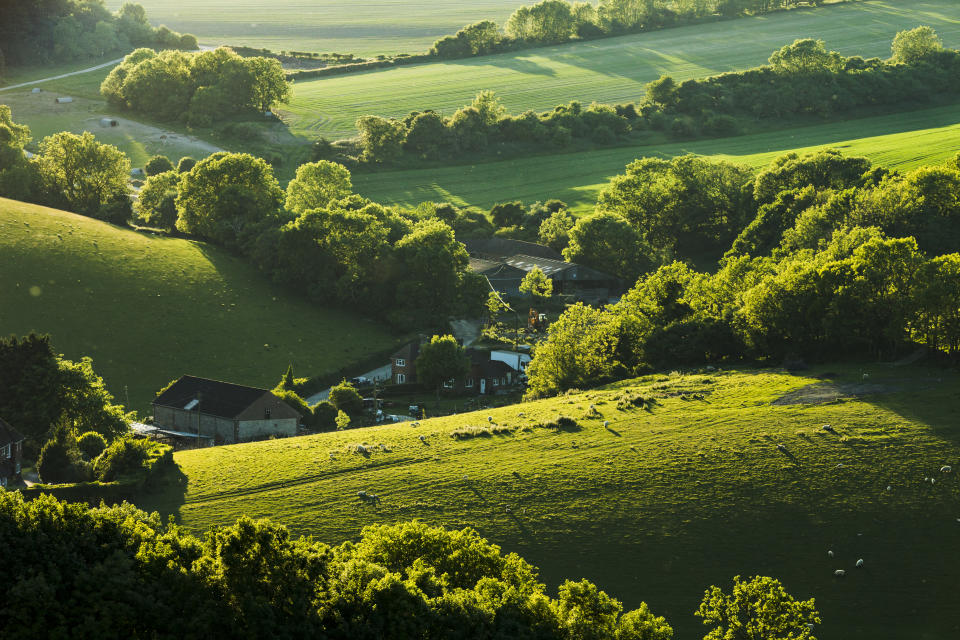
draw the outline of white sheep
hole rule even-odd
[[[887,491],[891,491],[892,490],[892,486],[890,485],[889,484],[886,488]]]
[[[605,428],[609,428],[610,422],[605,420],[603,425]]]
[[[425,436],[422,434],[421,433],[418,437],[418,438],[421,442],[425,442],[426,440]]]
[[[834,571],[834,575],[837,577],[841,577],[845,576],[845,570],[839,569]]]
[[[856,561],[856,567],[858,568],[862,568],[864,563],[864,560],[861,558]]]
[[[836,463],[838,464],[834,467],[837,468],[843,468],[846,466],[842,463]]]
[[[931,477],[930,480],[930,484],[933,485],[934,485],[936,481],[935,478]]]
[[[361,498],[365,498],[367,495],[365,491],[361,490],[362,491],[358,491],[357,496]]]
[[[367,448],[363,445],[358,444],[355,449],[356,453],[364,454],[368,453],[368,452]]]
[[[832,558],[834,557],[834,553],[832,550],[828,550],[828,557]]]
[[[941,467],[940,471],[943,473],[948,473],[952,472],[952,466],[948,465],[945,465]]]

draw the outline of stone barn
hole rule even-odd
[[[296,435],[301,415],[268,390],[191,376],[182,376],[156,398],[153,403],[154,426],[162,430],[186,434],[197,434],[205,440],[211,438],[215,444],[228,444],[267,437]]]

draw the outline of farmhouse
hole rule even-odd
[[[604,300],[623,291],[623,283],[617,278],[585,266],[565,261],[561,255],[549,247],[533,243],[514,240],[494,238],[490,239],[468,240],[464,243],[471,257],[469,267],[473,272],[486,277],[492,288],[504,295],[520,296],[519,287],[524,277],[535,268],[539,268],[553,283],[553,291],[557,294],[569,294],[583,300]]]
[[[505,361],[503,354],[511,355],[514,366],[520,355],[522,367],[524,355],[529,362],[529,355],[502,351],[494,352],[472,349],[467,349],[467,355],[471,361],[470,372],[461,380],[451,380],[444,384],[445,389],[462,393],[471,393],[488,394],[509,386],[517,380],[517,374],[513,367]],[[415,362],[420,350],[421,342],[410,342],[393,354],[391,362],[392,372],[392,380],[394,384],[413,384],[417,382]]]
[[[190,376],[182,376],[156,398],[153,403],[154,426],[160,430],[206,440],[212,439],[215,444],[228,444],[275,435],[288,436],[296,435],[301,415],[268,390]]]
[[[20,479],[23,443],[24,437],[0,417],[0,487],[6,487]]]

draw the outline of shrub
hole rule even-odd
[[[336,407],[329,401],[323,401],[313,407],[313,423],[319,431],[328,431],[333,430],[336,426],[336,418],[338,411]]]
[[[185,156],[180,159],[177,166],[177,172],[182,174],[188,172],[197,164],[197,160],[189,156]]]
[[[57,428],[53,438],[45,444],[41,450],[37,465],[38,474],[44,483],[58,484],[83,481],[89,477],[89,465],[83,462],[76,438],[70,427],[61,425]]]
[[[575,419],[567,416],[560,416],[552,421],[540,424],[539,427],[558,431],[579,431],[581,427]]]
[[[451,432],[451,437],[457,440],[462,440],[477,437],[489,437],[493,435],[507,435],[513,433],[513,428],[505,425],[494,425],[490,426],[468,426],[459,428]]]
[[[77,444],[80,451],[86,460],[92,460],[98,457],[107,447],[107,443],[104,437],[100,434],[92,430],[81,435],[77,440]]]
[[[613,131],[607,125],[602,125],[593,130],[592,138],[595,143],[604,145],[613,143],[616,141],[616,137]]]
[[[135,440],[129,437],[119,438],[109,445],[106,449],[96,460],[93,470],[97,479],[103,481],[114,481],[120,476],[134,472],[145,467],[152,444],[145,440]]]
[[[338,411],[342,411],[351,416],[355,416],[361,414],[363,410],[363,400],[356,388],[344,379],[341,383],[331,388],[329,396],[329,401]]]
[[[162,155],[155,155],[147,161],[144,167],[144,171],[147,176],[151,176],[175,169],[170,159]]]

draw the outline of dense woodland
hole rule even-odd
[[[115,15],[104,6],[104,0],[31,0],[27,2],[4,2],[2,18],[0,22],[0,77],[5,66],[19,66],[69,62],[129,50],[135,47],[149,47],[192,50],[197,49],[197,40],[193,35],[176,33],[163,26],[154,28],[149,22],[144,8],[138,4],[126,2]]]
[[[636,284],[618,304],[602,309],[575,305],[550,327],[548,340],[538,347],[529,369],[531,397],[591,386],[658,368],[754,359],[774,361],[847,357],[893,360],[917,344],[957,357],[960,346],[960,155],[948,164],[899,173],[872,166],[865,158],[845,157],[832,150],[809,154],[782,156],[754,176],[745,168],[686,155],[671,161],[648,159],[635,161],[599,195],[596,214],[579,219],[568,232],[571,239],[585,234],[583,228],[596,226],[610,231],[591,235],[595,242],[582,260],[626,271],[636,266],[636,252],[646,253],[646,265]],[[727,250],[714,270],[697,271],[688,260],[719,251]],[[637,242],[624,245],[624,231],[632,229]]]
[[[400,119],[366,116],[356,122],[360,136],[358,141],[318,142],[314,156],[369,168],[417,161],[472,162],[484,155],[498,158],[562,150],[574,146],[611,145],[629,142],[633,133],[658,131],[678,140],[736,135],[757,125],[766,126],[800,118],[848,116],[866,109],[927,104],[954,98],[960,86],[955,80],[960,74],[960,51],[945,48],[936,33],[927,26],[899,33],[892,44],[890,59],[847,57],[827,50],[823,41],[803,38],[772,53],[767,66],[681,82],[667,76],[646,85],[642,102],[612,105],[574,102],[556,106],[552,111],[509,114],[492,92],[480,92],[474,101],[447,117],[433,110],[413,112]]]

